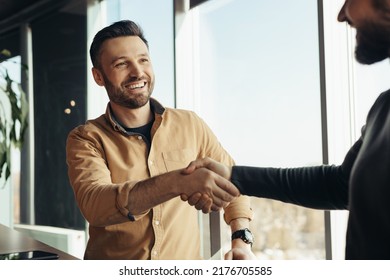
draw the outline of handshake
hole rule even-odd
[[[203,213],[208,213],[212,211],[219,211],[223,208],[227,207],[231,201],[240,196],[240,190],[233,184],[230,181],[232,173],[232,167],[227,166],[209,158],[204,158],[202,159],[193,161],[184,169],[180,170],[180,176],[186,185],[183,185],[186,193],[181,193],[181,199],[188,202],[191,206],[195,206],[196,210],[202,210]],[[252,253],[251,249],[247,248],[248,244],[242,245],[241,240],[236,239],[232,241],[232,249],[224,255],[226,260],[257,260],[256,256]],[[236,219],[233,226],[233,220],[230,225],[233,232],[248,225],[242,219]]]
[[[181,170],[181,175],[184,175],[188,181],[186,185],[188,189],[180,195],[181,199],[188,202],[191,206],[193,206],[198,210],[202,210],[203,213],[209,213],[212,211],[219,211],[223,208],[229,205],[231,201],[240,195],[239,190],[230,181],[232,171],[231,167],[222,164],[210,158],[203,158],[205,159],[196,160],[190,163],[187,168]]]

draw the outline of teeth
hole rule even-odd
[[[132,84],[126,87],[129,87],[131,89],[142,88],[144,86],[144,82],[140,83],[134,84]]]

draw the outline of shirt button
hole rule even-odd
[[[157,256],[157,251],[154,251],[151,253],[155,256]]]
[[[142,136],[138,136],[138,140],[142,140]]]
[[[153,165],[154,164],[153,161],[148,162],[151,164],[149,165]]]
[[[157,226],[161,223],[157,220],[156,219],[155,223]]]

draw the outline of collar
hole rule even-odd
[[[114,115],[111,108],[109,101],[106,108],[106,112],[105,114],[106,118],[109,122],[115,131],[118,131],[123,133],[129,135],[129,134],[117,120]],[[163,114],[165,111],[165,107],[162,105],[156,100],[152,98],[150,98],[150,104],[152,112],[155,114],[155,120],[160,119],[162,118]]]

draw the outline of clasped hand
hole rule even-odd
[[[193,206],[198,210],[202,210],[203,213],[209,213],[212,211],[218,211],[225,207],[235,198],[239,196],[239,190],[230,182],[231,172],[231,167],[229,167],[209,158],[205,158],[191,162],[188,167],[183,170],[181,174],[188,175],[192,174],[196,171],[202,171],[204,172],[202,180],[202,184],[207,185],[210,191],[208,192],[197,191],[191,194],[181,194],[181,199],[184,201],[188,201],[189,205]]]

